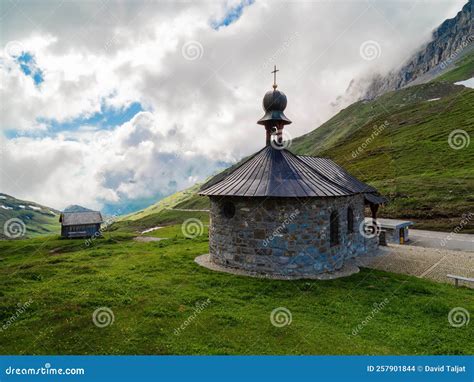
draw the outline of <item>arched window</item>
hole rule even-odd
[[[339,219],[337,211],[333,211],[330,216],[330,246],[335,246],[339,244]]]
[[[236,210],[235,206],[232,202],[228,201],[224,203],[222,207],[222,213],[225,217],[229,219],[233,217],[234,217]]]
[[[348,207],[347,212],[347,229],[348,233],[353,233],[354,231],[354,215],[352,207]]]

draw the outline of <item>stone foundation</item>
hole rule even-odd
[[[221,266],[236,268],[252,272],[294,276],[305,276],[336,271],[342,268],[346,261],[377,250],[377,238],[367,240],[358,229],[364,220],[364,199],[361,194],[347,197],[310,198],[266,198],[211,197],[210,222],[210,261]],[[333,210],[339,213],[339,244],[330,246],[330,216]],[[347,209],[350,205],[354,214],[353,232],[348,232]]]

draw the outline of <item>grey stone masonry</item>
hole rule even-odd
[[[360,194],[350,196],[319,198],[256,198],[234,197],[211,197],[210,222],[210,261],[223,266],[242,269],[255,272],[284,275],[309,275],[336,271],[344,266],[345,261],[377,250],[377,238],[368,239],[363,236],[360,228],[364,220],[364,197]],[[338,244],[331,246],[330,217],[333,210],[338,212]],[[353,212],[353,231],[349,232],[347,213],[349,206]]]

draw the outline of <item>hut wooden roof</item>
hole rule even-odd
[[[60,217],[60,221],[63,226],[80,225],[95,224],[102,223],[103,221],[101,213],[97,211],[92,211],[88,212],[65,212],[61,213]]]

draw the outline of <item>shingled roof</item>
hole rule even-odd
[[[92,211],[88,212],[65,212],[61,213],[59,222],[60,221],[63,226],[79,225],[96,224],[102,223],[103,221],[101,213],[96,211]]]
[[[242,163],[219,175],[209,181],[201,188],[200,195],[217,196],[242,196],[257,197],[261,196],[284,197],[313,197],[346,196],[361,193],[376,193],[374,188],[358,180],[329,159],[303,156],[297,156],[285,149],[281,149],[268,145]]]

